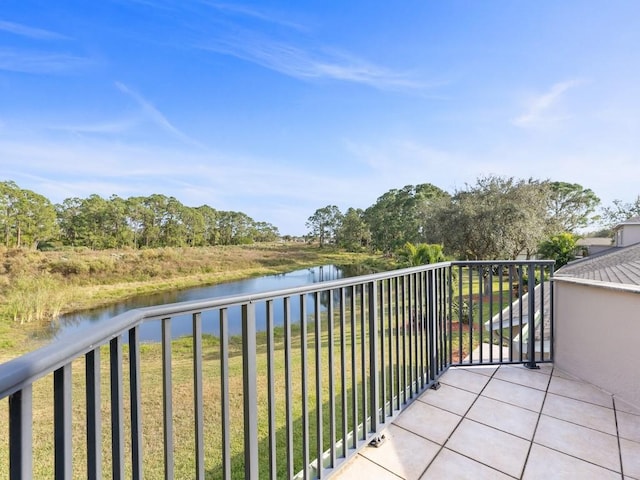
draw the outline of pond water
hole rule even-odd
[[[219,297],[264,292],[290,288],[362,274],[359,269],[341,268],[334,265],[325,265],[285,273],[254,278],[221,284],[134,297],[113,305],[92,310],[62,315],[52,324],[48,334],[52,339],[64,339],[77,332],[89,330],[99,323],[104,322],[119,314],[132,309],[149,306]],[[173,317],[171,324],[173,338],[192,334],[191,315]],[[140,341],[159,341],[161,337],[160,321],[148,321],[140,326]],[[219,325],[217,312],[205,312],[202,318],[203,332],[215,335],[219,335]],[[229,321],[229,334],[234,335],[241,333],[241,316],[239,307],[228,309]],[[265,318],[264,305],[258,304],[256,308],[257,324],[258,330],[265,330]],[[299,321],[299,300],[296,295],[291,301],[291,313],[293,322]],[[283,308],[282,302],[274,302],[276,324],[282,324]],[[311,308],[314,304],[308,303]]]

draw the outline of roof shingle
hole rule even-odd
[[[585,258],[568,264],[559,269],[555,274],[559,276],[567,276],[591,280],[632,285],[640,285],[640,243],[625,247],[614,247],[596,256]]]

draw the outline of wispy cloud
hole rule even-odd
[[[384,90],[393,89],[424,89],[427,85],[412,78],[408,74],[396,72],[348,54],[337,52],[327,52],[322,49],[308,50],[290,44],[261,37],[250,33],[244,32],[209,42],[201,48],[236,57],[262,66],[289,76],[301,79],[330,79],[363,84]]]
[[[538,126],[549,123],[555,123],[563,118],[553,114],[554,107],[558,105],[567,91],[583,83],[581,80],[570,80],[554,84],[547,92],[533,97],[528,101],[528,105],[524,113],[513,120],[514,124],[521,127]]]
[[[177,128],[152,104],[142,96],[121,82],[115,82],[115,86],[122,92],[130,97],[140,106],[147,117],[155,124],[164,130],[185,143],[193,146],[202,147],[202,144],[187,135]]]
[[[56,32],[28,26],[21,24],[0,20],[0,31],[8,32],[17,35],[34,39],[47,40],[64,40],[69,38]]]
[[[51,130],[68,132],[76,134],[105,134],[120,133],[128,131],[140,123],[140,119],[131,117],[119,120],[96,123],[57,125],[47,127]]]
[[[202,3],[211,7],[212,7],[221,12],[246,17],[253,18],[264,22],[278,25],[300,31],[306,31],[307,29],[304,25],[286,19],[281,15],[274,14],[263,9],[258,9],[254,7],[249,7],[245,5],[222,3],[203,0]]]
[[[93,60],[83,57],[73,55],[57,53],[47,53],[28,51],[20,49],[13,49],[5,48],[0,50],[0,70],[23,73],[38,74],[56,74],[67,73],[87,68],[95,63]]]

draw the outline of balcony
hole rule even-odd
[[[557,468],[551,478],[574,468],[635,478],[640,442],[635,404],[636,375],[629,390],[605,385],[610,395],[584,382],[603,360],[593,342],[603,335],[582,335],[590,324],[554,302],[559,295],[585,307],[585,297],[574,297],[576,285],[568,281],[566,291],[557,288],[551,261],[506,262],[450,262],[323,283],[301,288],[138,309],[122,314],[65,344],[53,344],[0,366],[0,414],[10,419],[0,424],[0,471],[9,471],[10,479],[59,478],[348,478],[368,471],[393,478],[438,478],[438,471],[479,471],[473,478],[537,478],[541,468]],[[156,325],[163,340],[149,345],[140,341],[141,324]],[[186,321],[193,327],[190,337],[173,338],[171,325]],[[585,441],[619,445],[613,453],[605,446],[584,450]],[[632,337],[623,332],[617,345],[629,348]],[[623,363],[613,350],[608,355],[615,369]],[[627,376],[633,367],[621,366],[618,370]],[[203,334],[203,326],[213,328],[213,334]],[[626,305],[637,306],[636,294]]]

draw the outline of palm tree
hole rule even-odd
[[[402,248],[398,250],[397,254],[401,262],[406,264],[408,266],[417,266],[445,261],[442,244],[432,244],[420,243],[415,245],[408,241]]]

